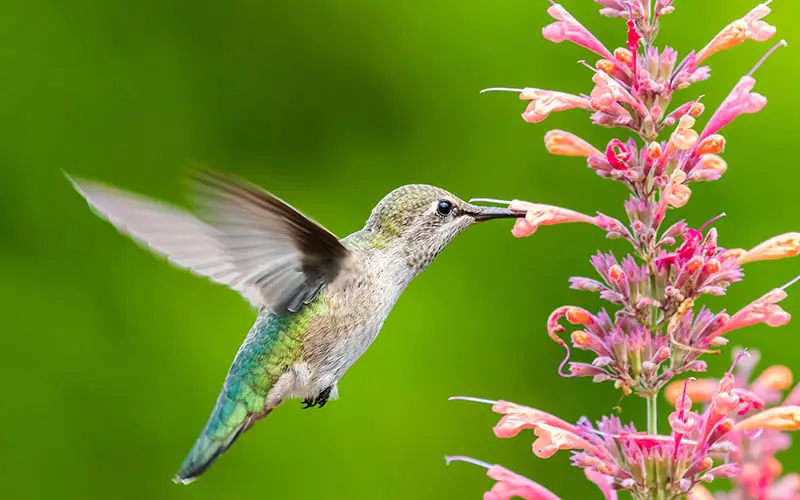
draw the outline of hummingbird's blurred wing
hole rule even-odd
[[[87,181],[71,179],[76,189],[84,196],[96,213],[123,232],[179,266],[238,291],[256,307],[264,307],[275,312],[296,311],[311,300],[323,286],[333,280],[349,253],[332,233],[274,196],[250,184],[217,174],[198,172],[193,179],[194,192],[202,210],[200,218],[189,212],[107,186]]]

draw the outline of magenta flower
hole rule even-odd
[[[718,354],[726,347],[728,334],[759,322],[775,328],[787,324],[792,316],[779,305],[796,279],[763,295],[731,316],[713,300],[708,307],[695,304],[704,296],[723,297],[730,286],[743,280],[742,265],[800,255],[800,233],[789,232],[768,239],[748,250],[724,247],[715,223],[724,213],[699,226],[678,219],[666,224],[672,213],[694,199],[691,183],[717,181],[729,168],[723,157],[727,141],[720,131],[739,116],[763,111],[767,98],[754,92],[754,72],[784,41],[775,44],[737,84],[700,130],[696,123],[706,110],[699,95],[674,101],[675,94],[710,76],[709,66],[702,66],[712,55],[747,40],[766,41],[777,31],[763,19],[771,11],[766,1],[726,27],[702,49],[687,53],[679,63],[676,50],[654,44],[662,17],[674,12],[673,0],[596,0],[603,15],[624,20],[625,47],[611,51],[560,5],[553,3],[547,11],[556,21],[543,29],[544,38],[554,42],[570,41],[594,52],[600,58],[592,66],[592,85],[588,96],[535,89],[490,89],[516,92],[530,102],[522,117],[527,123],[540,123],[553,112],[577,108],[591,110],[590,120],[599,126],[627,129],[632,137],[616,137],[600,147],[561,129],[545,133],[545,147],[554,155],[583,158],[596,175],[622,183],[630,193],[624,204],[626,222],[598,213],[591,215],[556,206],[521,201],[501,202],[526,215],[515,223],[513,236],[530,236],[542,226],[575,222],[588,223],[630,244],[632,251],[618,259],[612,252],[598,252],[590,259],[597,275],[570,278],[571,289],[596,293],[611,306],[596,312],[572,304],[555,308],[545,324],[548,337],[566,351],[556,370],[563,378],[586,377],[597,383],[612,383],[622,397],[635,396],[647,401],[647,425],[624,424],[617,416],[603,416],[594,423],[586,416],[573,423],[548,412],[508,402],[461,398],[490,404],[501,416],[493,431],[498,438],[510,438],[532,431],[532,455],[543,460],[565,451],[607,500],[616,500],[619,491],[626,491],[636,500],[768,500],[800,500],[800,475],[784,474],[775,453],[789,447],[785,431],[800,430],[800,384],[781,402],[782,392],[791,387],[791,372],[784,366],[771,367],[750,383],[749,376],[755,360],[744,351],[736,353],[732,368],[720,377],[674,381],[676,375],[707,372],[704,356]],[[495,465],[456,457],[486,467],[496,483],[484,499],[530,498],[552,500],[558,497],[537,483]],[[659,432],[657,399],[663,390],[671,406],[666,432]],[[711,483],[726,479],[736,485],[732,493],[711,493]]]

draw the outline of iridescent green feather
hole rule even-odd
[[[308,329],[309,323],[323,311],[324,301],[321,293],[314,301],[299,312],[281,315],[273,314],[260,314],[233,361],[214,409],[203,431],[175,477],[175,482],[190,482],[199,475],[222,453],[231,446],[238,436],[252,424],[251,418],[264,415],[270,409],[265,406],[268,392],[286,370],[297,360],[303,339]]]

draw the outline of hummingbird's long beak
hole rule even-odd
[[[525,216],[525,212],[513,211],[507,208],[480,206],[470,204],[465,211],[474,218],[476,222],[481,222],[494,219],[507,218],[517,218]],[[470,202],[475,201],[491,202],[502,203],[507,205],[511,203],[499,200],[480,198],[470,200]]]

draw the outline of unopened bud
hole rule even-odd
[[[734,428],[735,424],[733,420],[729,418],[727,418],[719,423],[709,436],[707,443],[708,445],[712,445],[721,439]]]
[[[606,59],[599,59],[596,64],[597,69],[601,70],[608,74],[612,73],[615,67],[615,65],[613,62]]]
[[[704,104],[703,104],[699,102],[695,102],[690,108],[688,112],[689,115],[693,117],[697,117],[699,116],[703,113],[704,109]]]
[[[668,346],[663,346],[658,350],[653,358],[653,364],[660,364],[667,360],[671,357],[671,350]]]
[[[584,331],[579,331],[572,332],[571,338],[574,345],[580,347],[588,347],[591,343],[591,339],[588,333]]]
[[[625,277],[625,274],[622,268],[618,265],[614,265],[609,268],[608,274],[610,278],[615,281],[619,281]]]
[[[656,142],[653,142],[648,145],[647,152],[648,157],[652,160],[655,160],[661,157],[663,152],[660,143]]]
[[[708,261],[704,267],[704,271],[709,274],[714,274],[720,271],[721,265],[719,260],[713,258]]]
[[[579,137],[571,133],[559,130],[551,130],[544,136],[545,144],[547,149],[551,154],[569,156],[581,156],[585,157],[594,156],[602,156],[601,152]]]
[[[686,263],[685,268],[689,273],[694,273],[704,266],[703,257],[698,256],[694,256]]]
[[[633,54],[628,49],[620,47],[614,50],[614,57],[619,61],[626,64],[631,64],[633,61]]]
[[[727,170],[727,163],[722,158],[717,155],[713,154],[706,154],[701,157],[698,163],[698,167],[705,170],[711,170],[723,173]]]
[[[585,310],[580,308],[574,307],[570,307],[566,313],[566,317],[569,322],[573,324],[589,324],[592,322],[591,315]]]
[[[721,135],[717,134],[713,134],[702,140],[697,147],[695,154],[697,155],[721,153],[724,149],[725,145],[725,138]]]
[[[705,457],[695,462],[695,463],[690,466],[688,470],[684,473],[683,478],[690,478],[698,474],[706,471],[710,469],[713,465],[713,460],[709,457]]]

